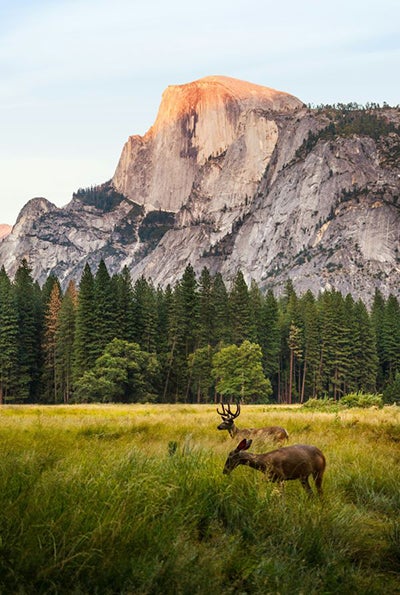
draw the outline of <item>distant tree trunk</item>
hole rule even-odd
[[[300,395],[300,403],[303,403],[304,401],[305,383],[307,368],[307,360],[305,357],[304,364],[302,379]]]
[[[291,404],[292,402],[293,379],[294,356],[294,350],[290,348],[290,358],[289,379],[289,384],[288,399],[288,403]]]

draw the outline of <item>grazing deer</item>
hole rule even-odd
[[[232,438],[247,437],[251,437],[254,439],[272,440],[274,442],[280,442],[288,439],[289,437],[287,432],[284,428],[277,426],[273,426],[254,429],[253,428],[247,429],[240,429],[235,425],[234,420],[240,415],[240,403],[236,404],[236,411],[232,412],[229,403],[227,406],[222,403],[222,411],[216,410],[223,420],[221,424],[217,426],[217,430],[227,430]]]
[[[299,444],[280,448],[264,454],[254,454],[246,452],[252,443],[252,440],[244,438],[234,450],[230,452],[224,466],[223,473],[229,474],[240,464],[249,466],[264,473],[270,481],[279,483],[282,488],[284,481],[299,479],[306,492],[311,496],[313,493],[308,478],[312,475],[319,495],[322,496],[322,479],[326,465],[326,461],[322,452],[315,446]]]

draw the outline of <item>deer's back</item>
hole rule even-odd
[[[309,476],[316,473],[323,474],[326,465],[325,458],[322,452],[315,446],[299,444],[280,448],[263,455],[263,457],[268,473],[280,479],[296,479]]]
[[[250,437],[254,439],[265,439],[272,440],[277,442],[280,441],[287,440],[289,436],[287,432],[284,428],[277,426],[270,426],[268,427],[243,429],[239,430],[240,437]]]

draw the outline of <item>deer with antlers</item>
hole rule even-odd
[[[218,430],[227,430],[232,438],[245,437],[251,437],[254,439],[258,439],[267,440],[275,442],[281,442],[288,439],[288,433],[284,428],[277,426],[272,426],[255,429],[253,428],[245,429],[247,428],[240,429],[235,425],[234,421],[240,414],[240,404],[236,403],[236,409],[233,413],[229,404],[221,403],[222,411],[217,408],[217,412],[221,417],[223,421],[217,427]]]
[[[308,494],[312,497],[313,493],[308,479],[310,475],[313,477],[319,495],[322,496],[322,480],[326,465],[326,461],[322,452],[315,446],[299,444],[280,448],[264,454],[255,454],[246,452],[252,444],[252,440],[244,438],[233,451],[230,452],[224,466],[223,473],[228,475],[239,465],[246,465],[260,471],[266,475],[270,481],[279,483],[282,489],[284,481],[299,479],[302,485]]]

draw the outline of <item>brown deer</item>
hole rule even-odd
[[[230,452],[224,466],[223,473],[228,475],[239,465],[247,465],[265,474],[270,481],[279,483],[281,488],[284,481],[299,479],[302,485],[308,494],[312,497],[313,493],[308,478],[312,475],[319,495],[322,496],[322,479],[326,465],[326,461],[322,452],[315,446],[299,444],[280,448],[264,454],[254,454],[246,452],[252,444],[252,440],[244,438],[234,450]]]
[[[289,437],[287,432],[284,428],[277,426],[264,427],[256,429],[252,428],[248,429],[240,429],[235,425],[234,421],[240,414],[240,403],[236,404],[236,409],[233,413],[229,404],[227,405],[221,403],[222,407],[222,411],[217,410],[223,421],[217,427],[218,430],[227,430],[232,438],[249,437],[251,436],[254,439],[258,439],[269,440],[275,442],[281,442],[287,440]]]

